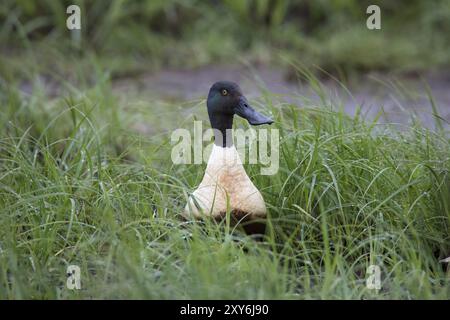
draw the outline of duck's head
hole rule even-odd
[[[208,113],[212,128],[217,129],[222,133],[223,138],[222,145],[226,146],[230,145],[231,140],[226,132],[227,129],[232,129],[233,119],[235,114],[247,120],[252,125],[272,124],[273,120],[261,114],[252,108],[240,88],[236,83],[228,81],[220,81],[215,83],[214,83],[209,92],[207,102]]]

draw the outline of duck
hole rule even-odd
[[[209,91],[206,105],[211,126],[214,132],[214,143],[205,171],[203,178],[195,191],[190,194],[183,212],[183,217],[200,219],[209,217],[217,221],[222,221],[230,211],[232,226],[238,225],[242,226],[246,234],[260,238],[264,235],[266,227],[265,221],[267,212],[266,204],[260,192],[248,176],[243,165],[236,148],[233,143],[232,129],[234,116],[236,115],[245,119],[252,125],[256,126],[273,123],[272,119],[256,111],[250,104],[240,88],[236,83],[229,81],[218,81],[213,84]]]

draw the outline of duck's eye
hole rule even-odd
[[[228,95],[228,91],[226,89],[222,89],[221,91],[221,95],[223,96],[227,96]]]

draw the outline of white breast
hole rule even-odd
[[[218,217],[227,211],[227,199],[229,204],[229,211],[238,210],[246,213],[251,216],[262,217],[266,216],[266,207],[261,194],[248,177],[243,166],[238,153],[234,146],[224,148],[214,145],[208,162],[204,177],[198,188],[194,191],[187,204],[185,210],[184,215],[188,216],[193,215],[198,217],[204,214]]]

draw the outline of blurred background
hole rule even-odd
[[[334,78],[351,88],[352,96],[342,98],[342,106],[351,113],[357,105],[366,105],[368,115],[374,117],[382,107],[391,113],[391,120],[403,121],[402,109],[406,106],[419,110],[429,97],[425,86],[429,86],[444,118],[448,120],[450,116],[450,2],[445,0],[426,1],[288,0],[217,0],[211,1],[189,0],[159,0],[137,1],[126,0],[66,1],[44,0],[3,0],[0,6],[0,70],[1,82],[18,84],[22,91],[30,93],[38,82],[47,94],[56,96],[61,94],[62,80],[78,88],[91,86],[104,76],[111,80],[115,89],[125,93],[134,90],[150,93],[154,97],[172,101],[204,97],[213,81],[223,79],[238,81],[251,96],[259,95],[263,87],[281,95],[299,93],[308,96],[314,95],[300,80],[299,70],[308,70],[320,79],[328,90],[344,97]],[[69,31],[66,26],[66,9],[71,3],[81,7],[81,30]],[[381,30],[368,30],[366,9],[372,3],[381,7]],[[390,98],[394,91],[402,93],[395,102]]]

